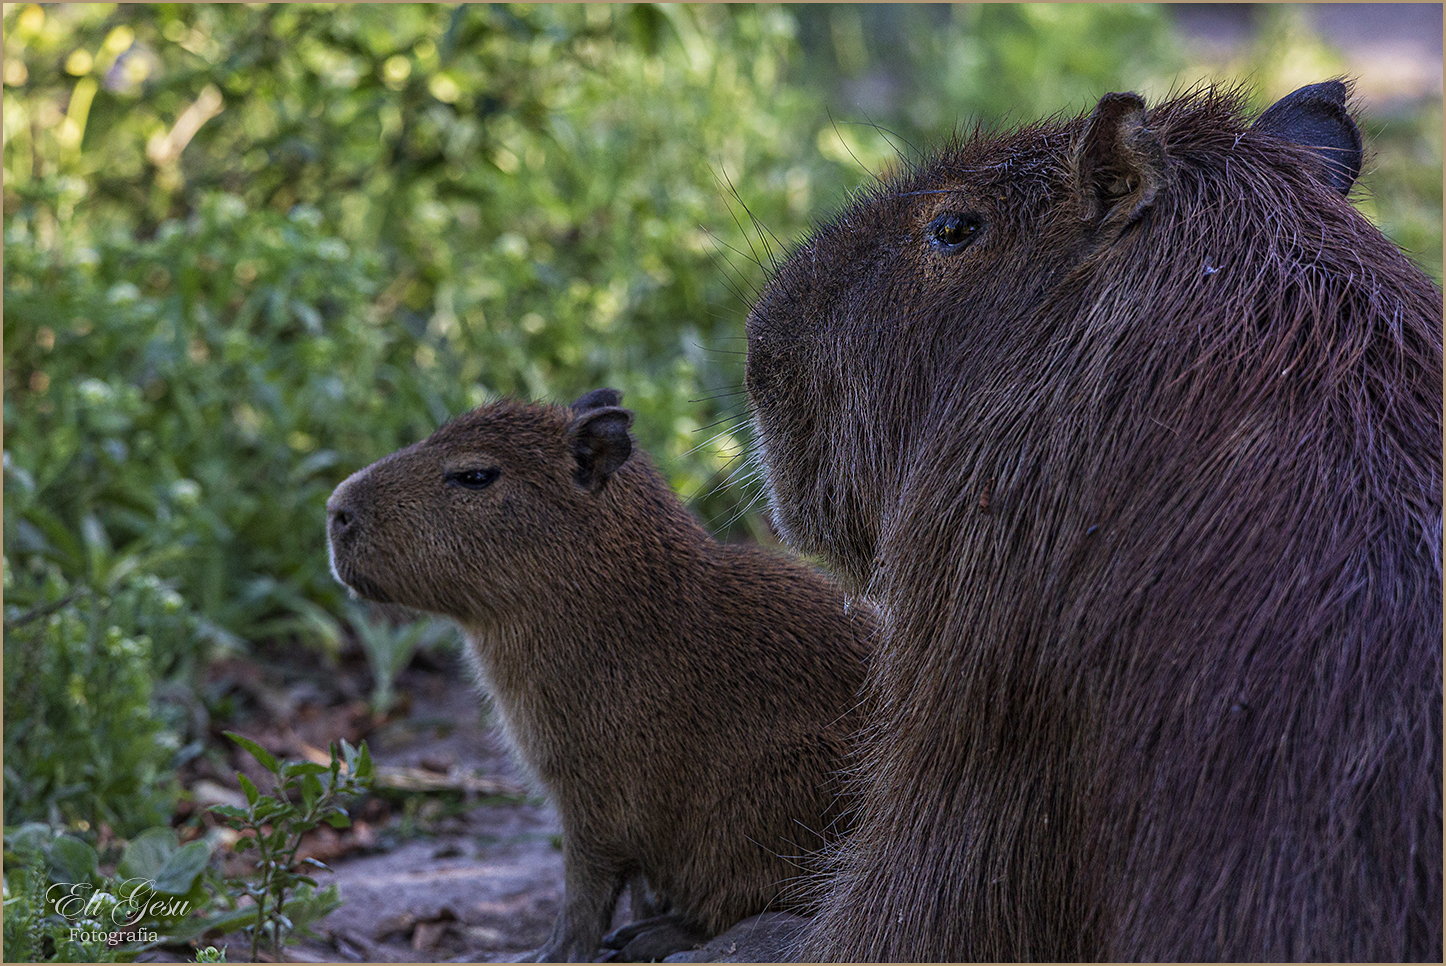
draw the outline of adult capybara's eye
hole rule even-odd
[[[953,253],[962,250],[978,238],[983,227],[983,220],[978,215],[971,213],[949,212],[936,218],[927,226],[926,235],[932,248],[943,253]]]

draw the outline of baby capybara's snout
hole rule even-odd
[[[328,499],[326,506],[327,518],[327,531],[329,542],[335,547],[338,541],[344,539],[356,530],[359,516],[357,483],[368,471],[364,469],[354,474],[339,484]]]
[[[373,502],[374,490],[370,476],[371,467],[366,467],[350,476],[336,487],[326,503],[326,526],[331,569],[337,580],[360,592],[357,579],[357,559],[368,514],[368,506]]]

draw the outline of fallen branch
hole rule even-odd
[[[372,777],[373,789],[384,788],[403,791],[428,792],[457,791],[484,796],[496,796],[516,798],[528,798],[530,791],[519,783],[502,778],[487,776],[455,766],[442,773],[419,768],[396,766],[374,765]],[[327,753],[307,744],[302,744],[302,754],[306,759],[320,763],[328,763],[330,759]]]

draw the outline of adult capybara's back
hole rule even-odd
[[[803,241],[775,275],[749,317],[748,377],[777,524],[795,546],[823,555],[883,608],[885,628],[869,684],[879,709],[861,774],[862,811],[802,955],[850,960],[1053,959],[1441,959],[1442,954],[1442,316],[1440,291],[1346,199],[1361,164],[1361,142],[1339,81],[1301,89],[1251,123],[1235,93],[1201,89],[1149,109],[1136,94],[1108,94],[1089,115],[961,140],[876,188]]]

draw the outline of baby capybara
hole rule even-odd
[[[471,663],[494,702],[516,755],[557,808],[563,832],[565,901],[551,937],[533,956],[538,961],[592,961],[624,884],[645,883],[653,904],[700,939],[765,909],[799,909],[806,900],[787,886],[812,865],[811,855],[841,833],[846,810],[835,775],[849,744],[873,621],[866,607],[847,608],[839,587],[802,564],[758,548],[718,544],[699,526],[628,433],[632,418],[614,390],[597,390],[570,407],[502,402],[465,414],[422,441],[361,470],[339,485],[328,504],[332,566],[337,578],[363,597],[450,616],[463,628]]]

